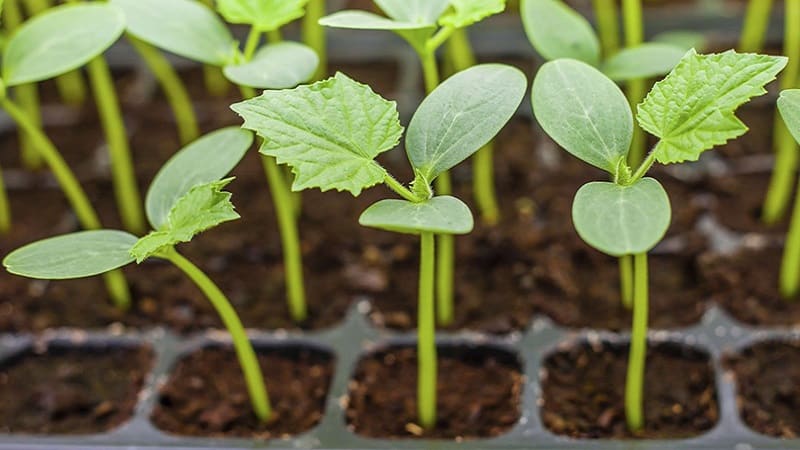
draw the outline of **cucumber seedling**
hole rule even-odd
[[[786,240],[781,266],[779,285],[781,294],[788,299],[795,299],[800,291],[800,199],[796,199]],[[789,89],[781,92],[777,103],[779,111],[788,130],[796,141],[800,144],[800,89]]]
[[[671,208],[667,193],[658,181],[645,176],[654,163],[670,164],[697,160],[703,152],[744,134],[748,129],[735,115],[735,110],[753,97],[765,94],[764,86],[775,78],[787,63],[786,58],[729,51],[719,54],[701,55],[691,49],[666,78],[656,84],[638,108],[636,118],[640,126],[659,140],[639,167],[631,168],[628,163],[634,124],[633,115],[624,94],[614,82],[594,67],[577,60],[561,59],[543,64],[533,83],[532,104],[535,117],[547,134],[569,153],[587,163],[608,172],[613,181],[591,182],[581,187],[576,194],[572,209],[573,222],[578,233],[586,243],[600,251],[615,257],[628,256],[633,257],[633,318],[625,395],[625,408],[628,427],[633,431],[639,431],[644,425],[642,397],[648,314],[648,271],[647,252],[656,246],[666,233],[671,220]]]
[[[261,96],[231,106],[243,119],[245,128],[253,130],[264,139],[260,151],[291,167],[294,176],[293,190],[310,189],[347,191],[357,197],[364,189],[383,183],[403,199],[380,200],[364,211],[359,220],[362,225],[421,236],[420,275],[418,306],[418,403],[420,424],[427,429],[436,423],[436,365],[434,283],[434,234],[466,234],[474,227],[471,212],[459,199],[446,195],[435,196],[430,185],[440,175],[466,159],[495,136],[516,111],[526,91],[526,77],[517,69],[505,65],[490,64],[475,66],[446,80],[423,101],[410,122],[405,138],[406,153],[416,176],[408,188],[398,181],[374,159],[397,145],[403,133],[395,103],[383,99],[369,88],[340,73],[329,79],[291,90],[265,91]]]

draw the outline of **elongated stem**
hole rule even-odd
[[[184,84],[172,66],[163,54],[155,47],[129,34],[127,34],[128,40],[136,51],[145,62],[158,81],[169,103],[176,121],[181,143],[186,145],[199,137],[199,128],[191,100]]]
[[[755,53],[760,52],[763,48],[772,8],[773,0],[749,0],[742,31],[738,50],[741,52]]]
[[[604,57],[607,58],[617,52],[619,48],[619,26],[617,6],[615,0],[593,0],[593,5],[598,28],[598,32],[603,52]]]
[[[326,0],[309,0],[306,6],[306,12],[303,19],[302,32],[302,39],[304,43],[315,51],[319,59],[319,64],[314,75],[314,80],[319,80],[325,77],[328,71],[327,49],[325,29],[318,22],[326,14]]]
[[[419,202],[423,200],[417,197],[412,191],[407,188],[401,183],[395,179],[392,175],[387,172],[385,174],[384,181],[393,191],[402,197],[406,200],[413,202]]]
[[[1,168],[0,171],[0,235],[6,234],[10,231],[12,223],[12,214],[6,188],[4,183]]]
[[[633,255],[634,261],[634,295],[633,320],[627,374],[626,373],[625,409],[628,428],[633,432],[641,430],[644,424],[643,403],[643,391],[647,343],[648,311],[648,261],[646,253]]]
[[[222,97],[227,94],[231,86],[231,84],[224,75],[221,68],[211,65],[204,65],[203,70],[204,82],[207,90],[213,97]]]
[[[238,315],[224,294],[205,273],[174,249],[170,249],[162,255],[187,275],[201,290],[212,304],[232,338],[234,348],[240,365],[242,369],[254,413],[260,420],[265,422],[269,420],[271,415],[271,408],[262,372],[255,352]]]
[[[621,293],[622,303],[625,308],[629,309],[633,308],[634,279],[633,270],[633,256],[629,255],[624,255],[619,258],[620,278]]]
[[[128,140],[118,100],[108,66],[103,57],[99,56],[87,63],[87,69],[105,134],[111,161],[112,180],[118,206],[124,227],[135,234],[143,234],[146,230],[142,202],[135,176]]]
[[[644,35],[641,0],[623,0],[623,18],[625,34],[625,41],[626,47],[634,47],[642,44]],[[629,155],[629,164],[634,167],[638,166],[644,157],[646,145],[646,136],[643,130],[637,125],[635,125],[632,143]],[[631,107],[635,110],[636,106],[644,99],[646,92],[646,80],[640,79],[629,81],[626,87],[626,93]]]
[[[421,234],[420,266],[418,304],[418,341],[417,345],[418,361],[418,380],[417,395],[419,422],[424,429],[431,429],[436,425],[437,405],[436,390],[437,378],[437,352],[435,339],[434,272],[435,246],[433,234],[425,232]]]
[[[258,45],[260,42],[262,33],[255,27],[251,27],[247,37],[243,53],[245,61],[250,61],[258,47]]]
[[[787,236],[783,252],[780,276],[780,292],[787,300],[794,300],[800,291],[800,195],[796,195],[795,201],[789,230]],[[800,185],[797,190],[800,191]]]

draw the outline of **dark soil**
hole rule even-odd
[[[590,438],[613,439],[636,438],[677,439],[699,435],[713,427],[719,417],[713,372],[706,354],[675,345],[651,345],[648,350],[644,386],[644,403],[645,429],[635,434],[628,431],[625,420],[624,403],[625,377],[627,369],[627,345],[621,346],[606,344],[591,345],[583,344],[550,355],[545,361],[542,389],[542,420],[550,432],[575,438]]]
[[[300,433],[313,428],[320,420],[325,410],[325,401],[334,369],[334,361],[330,355],[322,351],[309,348],[293,347],[257,350],[259,362],[265,378],[274,417],[267,423],[261,423],[252,411],[243,376],[234,352],[230,349],[210,347],[193,353],[181,360],[173,371],[167,383],[161,388],[158,402],[151,419],[158,428],[173,434],[200,436],[233,436],[255,438],[279,438]]]
[[[524,381],[519,362],[515,356],[504,351],[486,348],[444,347],[439,348],[437,395],[437,422],[434,429],[423,430],[417,422],[417,406],[416,397],[417,375],[416,349],[399,347],[380,351],[366,357],[359,362],[351,382],[346,417],[348,425],[355,433],[376,438],[419,438],[452,439],[486,438],[500,435],[515,425],[520,415],[520,395]]]
[[[768,171],[763,173],[733,175],[724,177],[716,177],[708,179],[709,191],[713,197],[712,212],[721,225],[733,231],[744,233],[754,232],[759,233],[784,233],[788,229],[789,213],[778,223],[774,225],[768,225],[761,220],[762,210],[766,197],[771,175]]]
[[[43,354],[29,352],[8,361],[0,367],[0,432],[7,433],[47,434],[92,434],[107,431],[122,424],[131,418],[144,379],[152,363],[152,352],[147,348],[109,348],[85,349],[69,348],[51,348]]]
[[[750,347],[727,359],[726,364],[735,376],[738,392],[738,403],[740,412],[745,423],[759,433],[782,438],[797,438],[800,433],[800,417],[797,413],[800,402],[800,347],[797,342],[763,342]]]

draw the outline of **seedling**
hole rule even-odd
[[[666,78],[655,85],[637,111],[637,121],[641,127],[660,140],[635,171],[628,164],[634,125],[630,107],[622,92],[613,81],[592,66],[576,60],[561,59],[547,63],[540,70],[533,84],[533,112],[544,131],[569,153],[587,163],[608,172],[613,182],[590,182],[577,190],[571,215],[577,232],[587,244],[611,256],[633,256],[633,318],[625,396],[625,407],[628,426],[634,432],[643,427],[642,396],[647,330],[648,288],[647,252],[657,245],[667,231],[671,218],[670,200],[660,182],[645,175],[654,163],[670,164],[697,160],[703,152],[745,133],[748,129],[735,115],[735,110],[753,97],[766,94],[764,87],[786,66],[786,58],[728,51],[720,54],[700,55],[691,49]]]
[[[238,163],[252,144],[253,134],[232,126],[209,134],[176,153],[161,169],[152,183],[146,197],[147,216],[153,230],[141,239],[124,231],[110,230],[93,230],[64,235],[36,242],[11,252],[3,261],[3,265],[13,274],[40,279],[71,279],[88,277],[116,270],[135,261],[139,263],[152,257],[168,260],[186,274],[208,298],[231,335],[237,356],[243,371],[254,412],[263,422],[270,418],[270,407],[262,374],[255,353],[238,316],[228,300],[208,276],[175,249],[175,245],[193,240],[194,236],[219,224],[239,218],[230,200],[231,194],[222,190],[232,179],[223,179]]]
[[[295,176],[292,190],[313,189],[346,191],[357,197],[364,189],[383,183],[403,198],[378,201],[363,212],[359,220],[362,225],[421,236],[418,332],[418,403],[420,424],[427,429],[436,423],[436,366],[434,286],[434,234],[464,234],[472,230],[473,220],[469,208],[454,196],[434,196],[430,184],[440,175],[466,159],[495,136],[518,108],[526,89],[525,77],[520,71],[507,66],[492,64],[475,66],[446,80],[424,100],[410,122],[405,138],[406,152],[416,177],[408,189],[374,159],[398,144],[403,133],[395,103],[383,99],[369,88],[340,73],[326,80],[291,90],[264,92],[261,96],[231,106],[244,120],[244,128],[253,130],[264,139],[260,153],[277,158],[278,163],[289,165]]]
[[[788,299],[795,299],[800,291],[800,197],[795,202],[790,225],[786,240],[783,256],[780,275],[780,292]],[[779,111],[789,131],[796,141],[800,143],[800,88],[782,91],[777,103]]]

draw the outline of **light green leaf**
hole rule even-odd
[[[168,248],[175,244],[176,242],[169,231],[154,231],[139,239],[129,250],[129,255],[139,264],[150,257],[158,255],[159,252]]]
[[[580,60],[594,66],[598,66],[600,59],[600,45],[598,37],[587,20],[560,0],[522,0],[521,7],[521,15],[525,31],[532,45],[541,56],[547,60],[554,60],[560,58],[570,58]]]
[[[547,134],[557,143],[571,154],[592,165],[615,175],[627,158],[633,131],[633,120],[628,101],[617,85],[596,69],[585,63],[575,60],[563,59],[546,63],[540,69],[534,81],[532,90],[533,110],[537,120]]]
[[[395,199],[382,200],[372,205],[361,214],[359,221],[361,225],[400,233],[413,234],[419,234],[423,232],[430,232],[438,234],[468,234],[474,227],[473,217],[470,210],[461,200],[450,196],[440,196],[418,203]]]
[[[49,79],[82,66],[109,48],[121,35],[125,28],[125,19],[121,11],[112,5],[94,3],[88,4],[66,5],[55,7],[29,20],[14,34],[8,42],[3,55],[3,80],[7,86],[11,86]]]
[[[573,219],[577,232],[586,243],[603,252],[613,256],[629,255],[647,252],[658,244],[668,229],[671,219],[671,208],[667,194],[659,182],[651,178],[644,178],[629,186],[625,186],[607,182],[592,182],[581,187],[575,197],[572,210]]]
[[[412,22],[399,21],[387,18],[370,12],[354,10],[347,10],[334,13],[319,20],[320,25],[336,28],[375,30],[407,30],[430,29],[431,25]]]
[[[699,51],[705,47],[707,42],[706,35],[700,32],[684,30],[675,30],[661,33],[653,37],[650,41],[659,43],[668,44],[679,47],[687,51],[693,48]]]
[[[467,27],[482,20],[487,17],[504,12],[506,5],[506,0],[449,0],[453,10],[445,14],[439,20],[440,25],[445,26],[451,26],[457,28],[462,28]]]
[[[498,64],[485,64],[471,67],[449,78],[433,91],[421,104],[410,122],[406,139],[407,154],[413,166],[429,181],[463,161],[492,139],[516,112],[526,92],[527,82],[525,75],[517,69],[510,66]]]
[[[65,279],[82,278],[100,274],[119,268],[134,261],[129,252],[138,238],[126,232],[113,230],[92,230],[54,237],[31,243],[12,252],[4,258],[3,264],[10,273],[31,278],[44,279]]]
[[[216,181],[224,177],[238,164],[252,144],[254,134],[236,127],[226,127],[203,136],[176,153],[161,168],[151,184],[146,197],[146,213],[153,229],[160,230],[166,225],[170,211],[174,208],[177,202],[195,186]]]
[[[445,11],[449,5],[447,0],[375,0],[375,2],[388,16],[397,21],[431,25],[435,25],[440,17]]]
[[[623,81],[650,78],[667,74],[675,67],[685,54],[687,50],[670,44],[654,43],[647,43],[634,47],[630,47],[622,50],[606,60],[600,70],[611,79],[617,81]]]
[[[244,128],[252,130],[265,139],[260,153],[277,158],[278,163],[290,165],[295,176],[292,189],[297,191],[309,188],[347,190],[357,197],[363,189],[382,182],[387,172],[374,159],[377,155],[396,147],[404,129],[400,124],[395,102],[388,101],[373,92],[369,86],[356,82],[340,72],[333,77],[310,85],[282,91],[265,91],[261,96],[233,105],[232,109],[244,118]]]
[[[785,124],[797,142],[800,143],[800,89],[783,90],[778,100],[778,108]]]
[[[251,25],[262,31],[270,31],[275,30],[305,15],[305,6],[308,0],[216,0],[217,8],[222,16],[230,23]]]
[[[665,164],[697,160],[702,152],[724,143],[745,133],[748,129],[735,115],[735,110],[753,97],[765,94],[764,85],[775,79],[776,75],[786,66],[787,58],[754,54],[739,54],[732,50],[720,54],[700,55],[691,49],[673,71],[663,80],[657,83],[638,108],[638,120],[641,127],[661,139],[654,150],[658,161]]]
[[[237,50],[237,44],[225,23],[210,9],[201,2],[194,0],[110,0],[112,4],[116,5],[124,10],[128,25],[128,31],[136,37],[157,47],[195,61],[217,66],[223,66],[233,60]]]
[[[225,76],[234,83],[260,89],[282,89],[291,88],[309,80],[315,72],[319,62],[317,54],[309,47],[299,43],[286,41],[265,46],[257,51],[250,62],[241,65],[227,66],[223,69]]]

